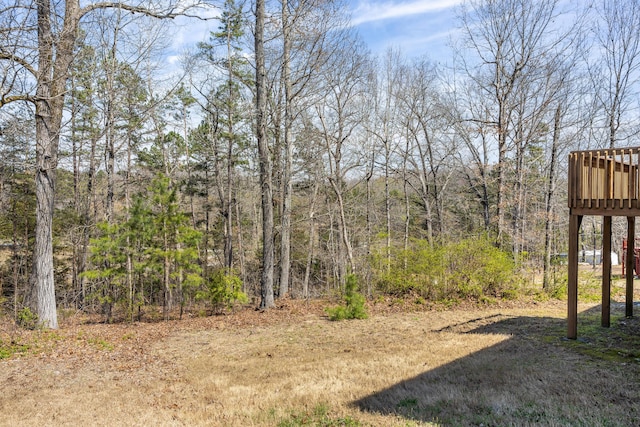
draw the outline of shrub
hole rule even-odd
[[[441,302],[445,301],[449,302],[464,299],[490,301],[494,298],[514,298],[517,294],[516,288],[517,276],[514,263],[510,254],[497,248],[485,237],[465,239],[459,242],[431,246],[424,240],[413,241],[409,250],[393,250],[390,264],[387,264],[386,254],[379,253],[371,257],[377,288],[384,293],[394,295],[416,294],[427,300]]]
[[[38,316],[36,313],[32,312],[30,308],[26,307],[18,311],[16,321],[19,326],[26,329],[33,330],[38,328],[39,324]]]
[[[223,269],[216,271],[208,278],[205,289],[197,292],[196,297],[197,300],[204,300],[208,302],[212,305],[214,311],[220,313],[227,309],[232,309],[238,303],[248,303],[248,296],[242,290],[242,281],[238,276]]]
[[[404,250],[393,249],[390,268],[387,268],[386,254],[377,253],[373,257],[374,270],[377,274],[377,288],[384,293],[392,295],[401,295],[416,293],[427,299],[437,299],[435,293],[435,286],[444,278],[444,263],[445,253],[443,249],[439,247],[431,248],[425,240],[415,241],[412,249]]]
[[[357,291],[357,279],[355,275],[349,274],[346,279],[344,300],[345,305],[325,309],[331,320],[356,319],[365,319],[368,317],[365,306],[365,297]]]

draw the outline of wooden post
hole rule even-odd
[[[634,250],[635,246],[635,217],[627,217],[628,224],[627,237],[626,267],[626,299],[625,314],[628,318],[633,316],[633,291],[635,271],[634,272],[635,262]]]
[[[570,339],[577,339],[577,294],[578,272],[578,247],[579,231],[582,220],[582,215],[576,215],[570,214],[569,229],[568,273],[568,326],[567,337]]]
[[[602,270],[602,301],[601,306],[602,310],[601,315],[601,327],[610,327],[610,301],[611,279],[611,247],[612,225],[612,216],[603,216],[603,235]]]

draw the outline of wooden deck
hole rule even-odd
[[[640,191],[638,170],[640,165],[640,147],[619,149],[579,151],[572,152],[569,156],[568,199],[569,207],[574,215],[634,216],[640,215],[640,205],[639,201]]]
[[[571,152],[569,156],[568,181],[568,204],[570,211],[569,235],[568,272],[568,338],[575,339],[577,335],[577,300],[579,232],[583,215],[596,215],[603,216],[603,247],[602,318],[601,323],[603,327],[609,327],[610,321],[611,251],[612,216],[627,216],[627,237],[628,241],[625,266],[627,271],[626,280],[626,315],[630,317],[633,313],[633,273],[635,230],[635,217],[640,215],[640,192],[638,171],[640,167],[640,146],[631,148],[590,150]]]

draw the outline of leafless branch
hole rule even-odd
[[[13,54],[0,51],[0,60],[6,60],[15,62],[19,64],[35,77],[37,77],[37,72],[29,62],[18,56]]]
[[[180,16],[207,21],[215,18],[210,17],[206,17],[188,12],[202,7],[205,3],[200,3],[184,8],[178,8],[177,5],[164,10],[154,10],[144,7],[131,5],[120,2],[100,2],[88,5],[81,10],[81,17],[95,10],[102,9],[120,9],[128,11],[135,14],[136,13],[159,19],[172,19]]]
[[[25,101],[33,103],[35,102],[33,97],[30,95],[26,94],[22,94],[20,95],[6,96],[2,96],[0,99],[0,108],[7,104],[19,101]]]

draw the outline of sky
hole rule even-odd
[[[463,0],[349,0],[352,17],[352,24],[358,31],[374,54],[380,54],[390,47],[399,48],[405,55],[410,57],[426,55],[432,60],[438,62],[446,62],[450,60],[451,51],[449,47],[451,37],[455,37],[456,17],[457,8]]]
[[[412,57],[425,55],[434,62],[447,62],[451,60],[450,38],[455,36],[456,18],[456,10],[463,0],[347,0],[352,26],[358,31],[373,54],[382,54],[390,47],[398,48],[405,56]],[[206,40],[210,30],[217,28],[217,20],[203,21],[185,20],[184,25],[179,27],[173,37],[173,51],[177,54],[170,58],[171,63],[179,58],[178,53],[187,46],[194,46],[198,42]],[[217,12],[211,11],[213,17]]]

